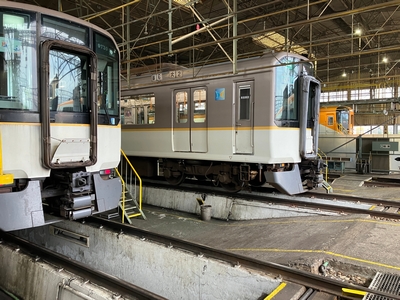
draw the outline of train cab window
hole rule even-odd
[[[39,111],[37,89],[38,82],[37,77],[36,28],[36,21],[33,14],[19,14],[12,12],[0,12],[0,40],[2,46],[0,50],[0,109],[30,111],[35,112]]]
[[[279,66],[275,68],[275,121],[278,126],[297,127],[299,118],[298,113],[297,80],[299,73],[299,68],[303,65],[299,64],[289,64],[285,65]],[[286,61],[282,61],[286,63],[294,62],[292,58],[288,57]]]
[[[206,119],[206,90],[204,89],[195,89],[193,92],[193,100],[194,104],[193,111],[193,122],[196,123],[204,123]]]
[[[349,115],[348,111],[340,110],[338,108],[337,114],[338,126],[339,124],[342,128],[342,130],[349,130]]]
[[[43,16],[42,19],[41,33],[41,37],[45,38],[49,38],[57,40],[62,40],[66,41],[80,45],[89,45],[89,39],[88,28],[85,28],[78,24],[71,25],[70,21],[65,21],[65,23],[59,18],[54,18],[47,16]]]
[[[107,38],[100,34],[94,33],[94,49],[98,59],[97,64],[98,73],[97,78],[98,111],[99,115],[99,124],[105,124],[118,125],[120,116],[119,105],[119,75],[118,52],[115,45]]]
[[[175,98],[176,120],[177,123],[187,123],[187,118],[188,120],[187,113],[188,115],[187,109],[188,111],[188,96],[186,91],[180,91],[175,94]]]
[[[131,124],[135,125],[144,124],[155,124],[155,97],[153,93],[145,94],[130,96],[129,98],[122,100],[121,107],[121,123],[127,125]]]
[[[333,125],[334,121],[334,117],[332,116],[328,116],[328,125],[331,126]]]
[[[56,114],[55,112],[69,112],[73,113],[80,112],[89,112],[88,93],[88,89],[86,88],[87,80],[87,70],[90,58],[84,54],[69,53],[61,50],[53,49],[49,51],[49,64],[50,80],[51,78],[49,89],[49,105],[52,119]]]

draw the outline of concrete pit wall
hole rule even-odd
[[[279,285],[280,280],[268,276],[259,272],[205,257],[200,253],[193,253],[158,244],[145,240],[110,231],[103,228],[97,228],[76,222],[66,222],[56,224],[56,230],[67,230],[68,232],[84,236],[86,246],[51,233],[55,231],[55,226],[48,226],[32,229],[19,231],[18,235],[36,244],[44,245],[48,248],[66,256],[109,274],[117,277],[169,299],[258,299],[272,292]]]
[[[263,202],[240,199],[240,194],[236,194],[234,199],[210,194],[206,196],[205,204],[212,205],[212,218],[224,220],[251,220],[275,218],[281,218],[320,215],[335,215],[334,213],[326,212],[320,212],[314,209],[297,207],[285,205],[272,204],[267,201]],[[200,207],[196,199],[201,197],[201,195],[190,192],[143,187],[143,203],[151,205],[175,210],[200,215]],[[274,195],[277,197],[286,197],[283,195]]]
[[[22,253],[14,246],[0,243],[0,284],[1,288],[17,297],[21,299],[54,299],[63,300],[96,299],[100,300],[113,299],[113,292],[85,281],[81,278],[65,270],[60,269],[41,260],[37,260],[28,255]]]

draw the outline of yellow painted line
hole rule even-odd
[[[231,249],[224,249],[227,251],[236,251],[259,252],[276,252],[299,253],[315,253],[329,255],[346,259],[350,260],[364,263],[372,265],[377,266],[383,267],[396,270],[400,270],[400,267],[385,264],[377,262],[362,259],[345,255],[340,254],[329,251],[321,250],[317,250],[295,249],[279,249],[269,248],[271,249],[263,248],[233,248]]]
[[[351,294],[363,296],[367,294],[367,292],[353,289],[343,288],[342,287],[342,292],[349,294]]]
[[[277,252],[300,253],[319,253],[330,255],[337,257],[343,258],[354,261],[362,262],[367,264],[389,268],[389,269],[400,270],[400,267],[393,266],[381,263],[348,256],[324,250],[291,249],[265,248],[233,248],[224,250],[228,251],[237,251],[260,252]],[[378,220],[352,219],[347,220],[332,220],[310,221],[306,222],[302,221],[279,221],[277,222],[273,221],[269,221],[264,223],[241,225],[230,224],[226,225],[218,225],[214,222],[211,226],[218,226],[222,227],[229,226],[261,226],[278,224],[288,225],[286,224],[307,223],[332,223],[355,222],[363,222],[384,224],[394,226],[400,226],[400,224],[392,222],[382,222]],[[189,221],[194,221],[206,225],[210,223],[204,223],[204,222],[197,218],[193,218],[183,217],[178,215],[165,213],[158,213],[154,213],[159,216],[163,215],[178,218],[183,218]],[[150,214],[154,214],[153,210],[145,210]]]
[[[282,282],[273,292],[263,299],[265,300],[269,300],[273,299],[273,297],[277,295],[284,287],[285,289],[286,283]]]
[[[372,210],[376,208],[376,205],[372,205],[369,209],[370,210]]]

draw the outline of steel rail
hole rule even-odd
[[[263,261],[200,244],[152,232],[129,225],[119,223],[111,220],[107,220],[99,217],[90,217],[84,225],[98,227],[101,225],[105,228],[111,229],[118,233],[122,233],[126,235],[130,235],[156,243],[182,250],[191,252],[197,255],[223,261],[235,267],[244,267],[260,271],[267,275],[281,278],[286,281],[296,283],[319,291],[323,291],[327,293],[341,297],[340,299],[360,299],[347,295],[343,295],[343,288],[354,289],[381,296],[389,297],[391,299],[400,300],[400,296],[378,291],[318,275],[286,266],[270,262]]]
[[[318,199],[325,200],[331,200],[329,201],[335,200],[352,201],[350,202],[360,203],[371,204],[379,206],[381,206],[400,207],[400,200],[398,201],[381,199],[377,198],[368,198],[357,196],[348,195],[342,194],[324,194],[310,191],[303,194],[302,193],[302,197],[318,197]]]
[[[214,188],[207,186],[188,186],[184,185],[176,186],[165,185],[169,190],[174,189],[182,191],[187,191],[197,193],[206,193],[233,198],[240,198],[246,200],[273,203],[306,208],[310,208],[329,211],[333,212],[355,214],[366,214],[372,217],[393,219],[400,220],[400,214],[353,207],[343,206],[336,202],[339,201],[349,201],[381,206],[385,206],[400,207],[400,201],[394,201],[379,199],[371,199],[338,194],[327,194],[307,192],[308,193],[293,196],[281,194],[263,193],[261,189],[268,190],[264,188],[256,188],[257,194],[247,192],[233,193],[222,190],[222,188]],[[159,187],[163,182],[150,182],[146,181],[146,185],[150,186]],[[326,203],[316,202],[310,202],[310,197],[314,197],[317,200],[327,201]],[[331,200],[337,200],[333,203]]]

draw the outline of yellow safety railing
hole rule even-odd
[[[135,169],[122,149],[121,150],[121,160],[120,164],[118,168],[116,168],[116,172],[121,180],[122,184],[122,195],[121,199],[120,206],[122,210],[122,223],[124,223],[124,218],[127,217],[128,219],[139,216],[145,217],[142,210],[142,180],[141,178]],[[134,203],[138,205],[135,213],[126,214],[127,209],[126,204],[129,200],[126,199],[126,194],[128,191]],[[137,184],[137,179],[139,182],[139,193],[138,202],[136,199],[137,194],[136,190]],[[135,186],[135,191],[133,194],[131,191],[131,186]],[[134,182],[132,182],[132,174],[136,175],[135,176]]]
[[[324,152],[319,149],[318,150],[317,156],[318,155],[322,160],[326,160],[325,161],[326,165],[325,170],[325,181],[328,181],[328,163],[327,156]],[[324,155],[325,159],[324,159],[323,158],[321,154],[319,153],[322,153]]]
[[[3,185],[12,184],[14,180],[13,174],[3,174],[3,170],[2,147],[2,140],[1,131],[0,134],[0,185]]]
[[[338,130],[343,133],[347,135],[348,134],[348,130],[341,124],[340,123],[336,125],[338,125]]]
[[[122,185],[122,194],[121,198],[122,212],[122,218],[121,222],[124,223],[125,213],[124,215],[125,207],[125,200],[126,196],[125,192],[126,190],[126,186],[125,182],[118,169],[119,168],[115,168],[115,170],[117,174],[121,181]]]

